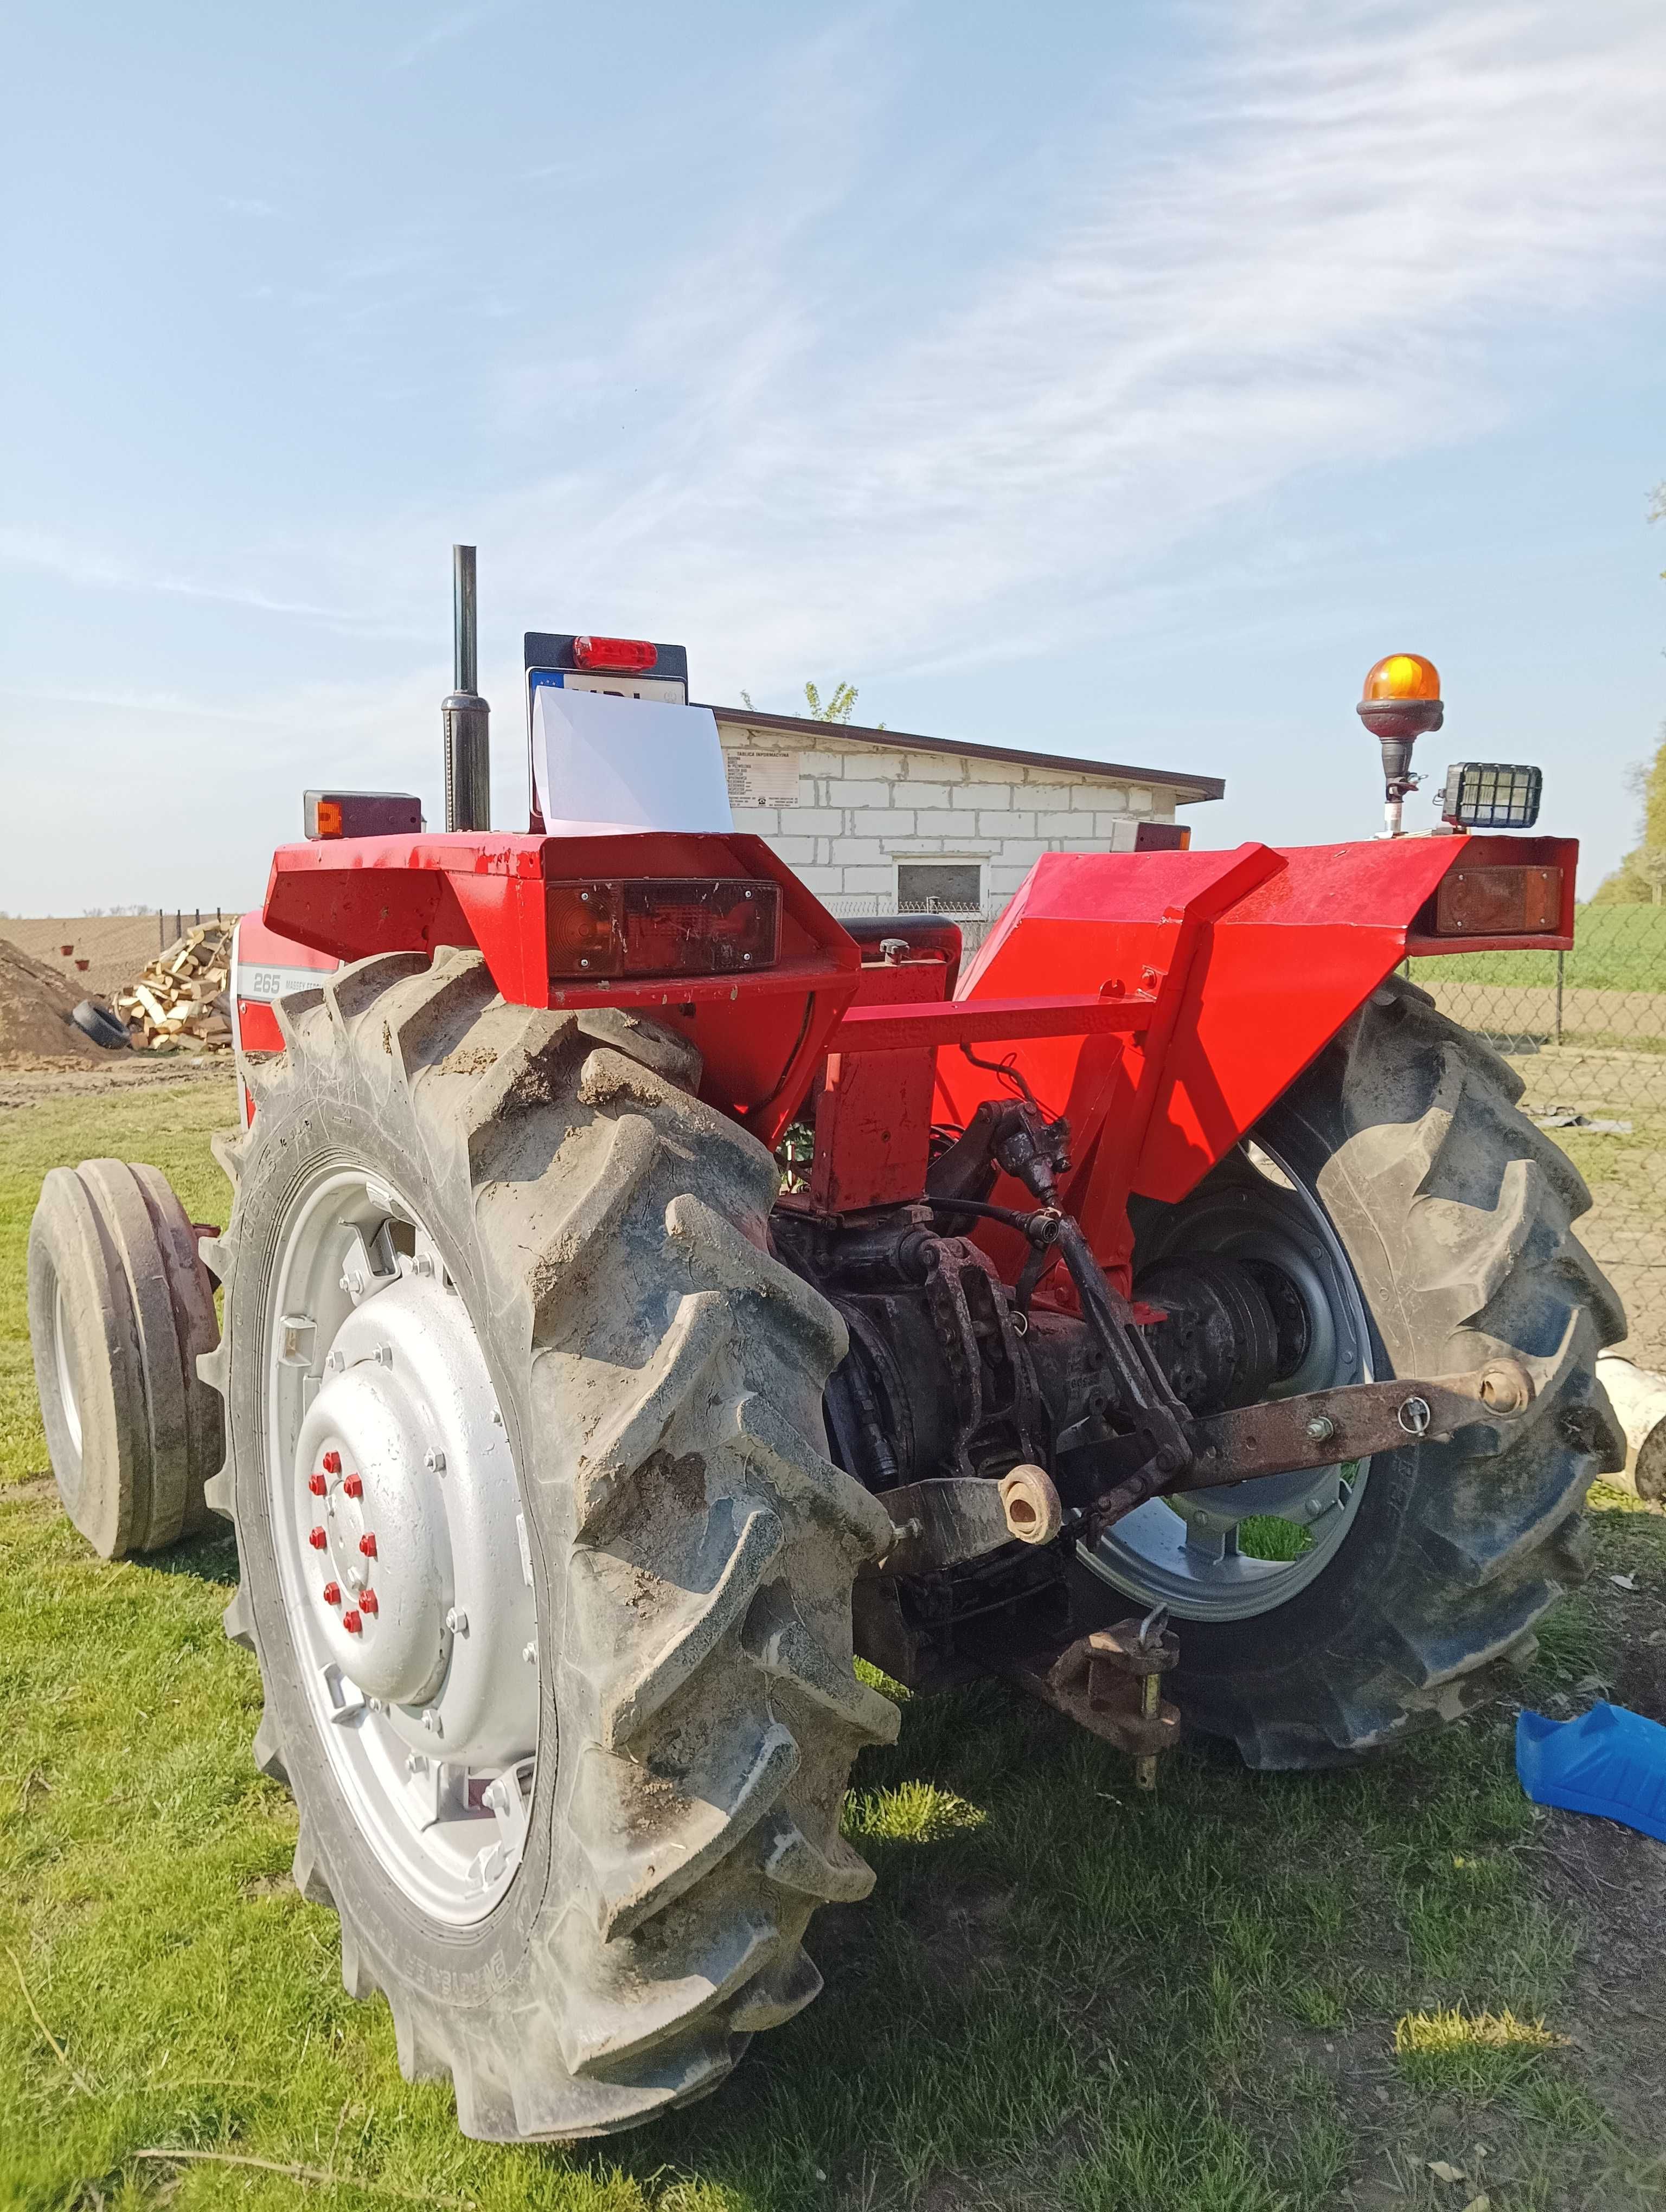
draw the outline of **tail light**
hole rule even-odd
[[[550,975],[576,981],[616,977],[724,974],[769,968],[777,957],[781,894],[777,884],[750,878],[599,880],[550,884],[547,892]]]
[[[657,659],[657,648],[652,641],[586,635],[574,637],[572,651],[574,662],[578,668],[601,672],[640,673],[654,669]]]
[[[1564,872],[1556,866],[1454,867],[1440,883],[1435,899],[1434,934],[1467,937],[1553,933],[1560,927]]]

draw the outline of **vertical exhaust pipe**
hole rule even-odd
[[[477,692],[477,634],[476,547],[459,544],[453,546],[454,635],[454,690],[442,702],[445,764],[445,820],[447,831],[488,830],[490,825],[489,704]]]

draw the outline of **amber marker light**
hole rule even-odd
[[[1362,705],[1377,702],[1440,701],[1439,675],[1433,663],[1421,654],[1394,653],[1377,662],[1367,675],[1362,695]]]
[[[1386,836],[1401,836],[1404,798],[1415,789],[1419,780],[1409,766],[1415,738],[1440,728],[1444,716],[1438,673],[1432,661],[1418,653],[1391,653],[1374,664],[1367,675],[1357,712],[1369,730],[1379,739],[1384,776]]]

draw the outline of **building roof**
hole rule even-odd
[[[968,741],[959,741],[889,730],[764,713],[749,708],[714,706],[709,709],[719,720],[824,741],[832,737],[879,747],[1006,762],[1064,772],[1076,777],[1161,786],[1174,792],[1177,805],[1218,799],[1224,795],[1224,779],[1164,768],[1143,767]]]

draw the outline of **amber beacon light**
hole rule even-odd
[[[1388,655],[1376,663],[1367,675],[1357,711],[1368,729],[1379,738],[1384,774],[1386,836],[1402,835],[1403,801],[1420,781],[1410,768],[1413,744],[1419,735],[1440,729],[1444,718],[1438,674],[1433,663],[1422,655],[1404,653]]]

